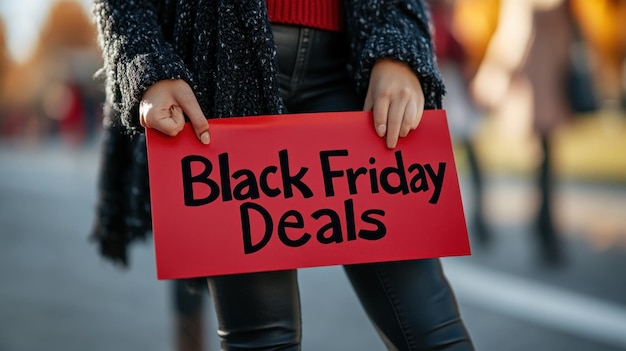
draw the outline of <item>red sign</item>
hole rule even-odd
[[[147,129],[147,139],[155,251],[158,279],[170,279],[334,265],[465,255],[471,254],[451,142],[444,110],[425,112],[419,127],[408,136],[399,140],[397,148],[388,150],[383,139],[375,135],[371,112],[322,113],[219,119],[210,120],[211,143],[205,146],[199,142],[188,124],[178,137],[172,138],[153,130]]]

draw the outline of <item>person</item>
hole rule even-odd
[[[95,0],[94,11],[104,64],[98,75],[106,79],[107,107],[112,109],[111,128],[120,128],[133,136],[138,151],[145,157],[144,128],[152,128],[175,137],[186,121],[190,122],[199,143],[210,144],[210,118],[219,118],[290,113],[373,110],[373,127],[387,147],[394,148],[398,140],[417,127],[424,108],[440,108],[444,88],[434,57],[427,8],[422,0],[389,1],[385,0],[352,1],[326,0],[293,1],[279,0],[151,1],[129,0]],[[473,350],[472,341],[461,317],[454,293],[445,276],[439,259],[347,265],[344,269],[358,297],[387,347],[394,350]],[[199,278],[209,289],[218,323],[218,332],[222,350],[299,350],[302,336],[297,270],[278,271]],[[106,245],[117,242],[129,243],[131,237],[106,228],[115,226],[106,212],[118,210],[106,206],[107,191],[103,191],[98,214],[108,219],[94,229],[94,237],[101,242],[101,252],[115,260],[117,253],[127,259],[124,245]],[[122,185],[136,189],[130,200],[143,202],[120,218],[145,232],[149,227],[147,180],[134,176]],[[145,176],[145,160],[128,157],[127,173]],[[137,165],[144,171],[131,172]]]
[[[473,28],[464,28],[465,23],[459,23],[459,13],[464,5],[474,7],[478,4],[474,0],[470,6],[458,0],[429,0],[434,26],[434,33],[435,53],[438,61],[438,65],[446,86],[447,92],[443,99],[443,103],[446,109],[451,136],[455,143],[465,151],[472,191],[470,230],[478,244],[486,246],[492,242],[492,236],[490,232],[486,213],[485,186],[485,174],[477,149],[477,136],[483,112],[473,100],[469,90],[469,83],[476,71],[478,59],[474,58],[476,39],[470,40],[467,34]]]
[[[552,158],[554,133],[567,122],[571,120],[572,114],[567,95],[567,81],[570,58],[570,49],[573,42],[573,22],[569,0],[501,0],[498,27],[491,40],[485,56],[471,85],[476,100],[500,119],[518,119],[518,129],[521,121],[527,121],[528,132],[537,137],[541,155],[535,180],[535,184],[539,191],[539,207],[536,215],[535,230],[539,251],[539,260],[551,266],[559,266],[565,259],[561,240],[554,221],[554,203],[553,199],[554,183],[554,162]]]

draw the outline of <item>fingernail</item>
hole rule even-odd
[[[210,137],[208,132],[205,132],[201,134],[200,139],[201,143],[206,145],[209,144],[210,140]]]
[[[376,131],[379,136],[382,137],[385,135],[386,130],[386,126],[385,124],[381,124],[376,127]]]

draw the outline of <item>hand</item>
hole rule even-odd
[[[186,114],[192,124],[194,131],[199,140],[204,144],[210,143],[209,127],[208,123],[190,86],[183,80],[164,80],[156,83],[151,86],[144,92],[140,106],[140,122],[143,127],[148,128],[153,128],[169,136],[176,136],[183,129],[185,122],[185,116]]]
[[[410,131],[416,129],[422,117],[425,101],[423,91],[419,79],[407,64],[389,59],[382,59],[375,64],[372,70],[364,107],[364,111],[373,110],[373,119],[376,132],[380,137],[386,137],[386,144],[388,148],[395,148],[399,137],[406,137]]]
[[[501,66],[494,63],[490,63],[484,62],[480,67],[475,76],[470,83],[469,88],[471,97],[478,106],[487,110],[492,110],[496,108],[499,103],[503,100],[508,90],[511,83],[511,75]]]

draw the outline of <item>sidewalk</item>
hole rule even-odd
[[[133,247],[131,270],[118,270],[98,256],[94,246],[85,239],[92,222],[98,157],[95,148],[79,150],[50,145],[26,150],[0,146],[0,278],[4,282],[0,287],[0,350],[22,351],[41,350],[172,350],[170,297],[165,283],[156,280],[152,247],[149,243]],[[623,326],[623,312],[612,318],[600,308],[577,307],[586,315],[573,321],[582,323],[572,326],[568,305],[563,308],[562,297],[574,292],[578,302],[595,302],[599,307],[616,306],[618,313],[625,304],[623,272],[624,251],[592,251],[575,239],[570,263],[565,269],[554,271],[539,270],[534,264],[532,238],[528,222],[533,210],[533,195],[528,181],[522,177],[490,175],[487,193],[489,204],[489,219],[497,238],[490,250],[477,248],[471,257],[446,259],[446,269],[457,294],[464,317],[479,350],[527,350],[620,351],[624,338],[597,332],[592,328],[618,319],[617,327]],[[305,330],[303,350],[380,350],[384,347],[360,306],[339,266],[303,270],[301,275],[303,326]],[[612,219],[625,226],[626,186],[566,180],[559,187],[559,218],[565,234],[585,237],[592,219],[605,223]],[[206,328],[213,351],[217,349],[214,318],[208,305]],[[560,301],[558,313],[528,314],[533,308],[545,308],[546,302]],[[516,298],[520,286],[524,287],[525,301]],[[536,317],[552,316],[550,321],[538,321]],[[586,318],[602,322],[588,324]]]

